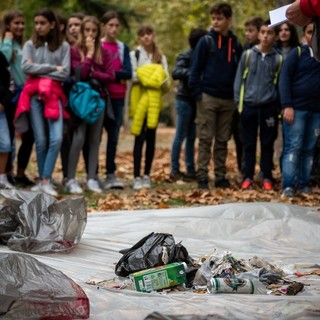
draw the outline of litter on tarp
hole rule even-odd
[[[41,262],[29,255],[14,253],[0,253],[0,302],[0,315],[2,320],[11,319],[70,319],[88,319],[90,313],[89,300],[82,288],[63,273]]]
[[[70,251],[79,243],[87,222],[87,211],[85,201],[83,197],[77,198],[70,198],[59,201],[47,194],[27,191],[9,190],[0,190],[0,241],[13,250],[31,253],[56,252]]]

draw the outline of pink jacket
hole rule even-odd
[[[21,133],[28,131],[28,123],[27,118],[25,113],[30,111],[31,97],[37,94],[44,104],[44,117],[48,119],[56,120],[60,117],[59,100],[61,100],[62,106],[65,106],[67,100],[62,88],[61,82],[48,78],[28,77],[22,91],[20,96],[15,114],[14,122],[16,130]],[[69,118],[69,116],[63,108],[63,115],[65,118]]]
[[[320,1],[318,0],[300,0],[300,7],[303,14],[308,17],[313,17],[320,16]]]

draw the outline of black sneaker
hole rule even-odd
[[[188,182],[192,182],[197,180],[197,176],[196,173],[186,173],[183,179],[183,181]]]
[[[215,187],[218,188],[224,188],[222,189],[230,188],[231,186],[230,181],[224,178],[216,181],[215,182]]]
[[[16,176],[15,179],[16,184],[27,187],[30,187],[35,185],[35,182],[31,181],[26,175],[24,175],[21,177]]]
[[[185,176],[185,174],[179,171],[177,171],[175,172],[170,174],[170,179],[174,181],[183,180],[184,180]]]
[[[202,178],[204,179],[199,179],[198,182],[198,189],[205,190],[209,190],[208,179]]]

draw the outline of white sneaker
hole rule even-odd
[[[124,185],[122,181],[118,180],[118,179],[115,174],[108,174],[106,180],[105,179],[104,189],[123,189],[124,187]]]
[[[151,184],[150,177],[148,175],[144,175],[142,182],[142,187],[147,189],[151,189]]]
[[[99,185],[98,181],[93,179],[89,179],[87,182],[87,186],[88,190],[89,190],[96,193],[102,193],[102,190]]]
[[[83,192],[82,188],[81,188],[78,183],[75,179],[71,179],[66,183],[66,187],[68,191],[72,194],[82,194]]]
[[[50,195],[55,197],[59,195],[58,194],[54,189],[54,188],[51,183],[46,183],[48,184],[41,184],[40,189],[43,192]]]
[[[135,177],[134,179],[133,188],[134,190],[138,190],[142,189],[142,181],[141,177]]]
[[[33,187],[32,186],[30,190],[34,192],[39,192],[41,189],[41,182],[36,183]]]
[[[0,177],[0,189],[14,189],[14,187],[8,180],[6,174],[1,174]]]

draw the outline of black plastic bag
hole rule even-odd
[[[9,319],[57,319],[89,319],[90,307],[89,300],[82,288],[62,272],[48,266],[29,255],[16,253],[1,253],[0,256],[0,318],[4,320]]]
[[[57,252],[70,251],[79,243],[87,222],[87,211],[84,198],[70,198],[59,201],[55,198],[44,193],[40,193],[25,191],[9,190],[11,191],[1,190],[0,195],[0,238],[3,243],[7,243],[8,247],[13,250],[32,253]]]
[[[119,251],[124,255],[115,266],[115,273],[119,276],[126,277],[131,273],[163,265],[174,262],[186,262],[187,265],[192,263],[192,260],[188,253],[187,249],[180,243],[176,245],[174,238],[171,234],[157,233],[153,232],[142,239],[131,248]]]

